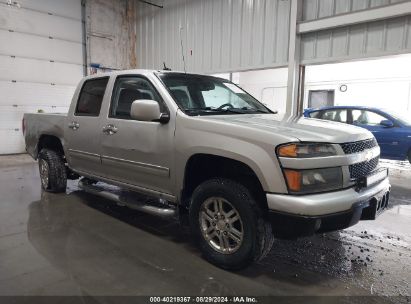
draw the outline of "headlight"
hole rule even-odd
[[[283,145],[277,148],[277,155],[280,157],[303,158],[321,157],[338,155],[335,149],[331,144],[306,143],[293,143],[289,144]]]
[[[343,180],[342,171],[340,167],[335,168],[314,169],[310,170],[302,170],[284,169],[284,174],[286,178],[288,188],[290,193],[297,194],[301,194],[330,191],[343,188]]]

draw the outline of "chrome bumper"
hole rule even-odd
[[[390,187],[389,179],[387,178],[379,183],[371,187],[360,190],[358,193],[354,188],[326,193],[318,194],[295,196],[297,195],[275,194],[267,193],[266,196],[269,210],[299,215],[314,216],[324,215],[346,211],[352,208],[353,204],[360,202],[371,200],[376,195],[382,192],[390,191]]]

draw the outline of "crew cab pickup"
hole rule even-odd
[[[82,178],[78,184],[85,190],[112,198],[129,207],[157,215],[177,217],[190,225],[193,234],[205,258],[216,265],[228,269],[238,269],[264,257],[271,248],[274,238],[293,238],[346,228],[355,224],[360,220],[372,220],[388,206],[390,188],[387,170],[379,167],[380,148],[370,132],[359,127],[301,117],[292,119],[280,117],[232,82],[211,76],[162,71],[130,70],[86,77],[79,84],[74,94],[68,114],[24,114],[23,126],[27,151],[39,164],[41,186],[45,191],[65,192],[68,179]]]

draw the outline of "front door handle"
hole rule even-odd
[[[118,129],[117,127],[111,124],[104,126],[102,131],[107,135],[112,135],[116,133],[117,133]]]
[[[68,128],[75,130],[79,129],[80,126],[78,122],[74,121],[72,121],[68,126]]]

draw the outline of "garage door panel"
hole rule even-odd
[[[0,1],[0,140],[0,154],[21,153],[25,151],[24,139],[21,128],[21,123],[24,113],[67,113],[74,91],[84,72],[82,11],[81,0],[19,0],[11,1],[12,5],[6,5],[4,1]]]
[[[83,52],[81,43],[65,41],[64,40],[52,39],[20,33],[0,30],[0,41],[7,41],[7,43],[0,43],[0,54],[12,55],[18,57],[39,58],[39,59],[59,61],[70,63],[81,64],[83,63]]]
[[[21,123],[25,112],[26,113],[37,113],[40,108],[44,113],[68,113],[68,107],[55,106],[33,105],[30,106],[8,107],[0,106],[0,137],[1,141],[0,150],[0,154],[25,153],[25,147],[24,138],[22,132],[22,125]]]
[[[19,0],[18,2],[22,8],[32,9],[46,12],[51,13],[62,16],[65,16],[76,19],[81,19],[81,0],[34,0],[36,1],[30,0]]]
[[[22,58],[13,58],[5,56],[0,56],[0,80],[12,80],[24,82],[33,82],[55,84],[76,85],[80,79],[83,69],[82,65],[69,64],[56,62],[52,62]]]
[[[0,28],[8,30],[13,30],[18,32],[31,33],[48,37],[50,36],[56,38],[65,39],[82,43],[82,25],[81,21],[72,19],[57,17],[59,16],[49,15],[34,11],[19,9],[12,7],[7,7],[0,10]]]
[[[21,129],[21,122],[25,113],[38,113],[39,109],[44,113],[68,113],[68,107],[61,107],[38,105],[39,106],[33,105],[31,106],[24,106],[14,107],[10,109],[5,108],[3,109],[0,108],[0,129]]]
[[[15,83],[0,81],[0,100],[0,111],[9,113],[16,110],[14,106],[23,107],[21,106],[31,107],[29,106],[35,107],[37,112],[38,107],[45,107],[49,106],[62,107],[68,107],[70,103],[75,90],[75,86],[62,86],[56,85],[54,86],[46,84],[24,83]]]
[[[0,138],[2,139],[2,143],[0,146],[0,155],[3,154],[25,153],[25,148],[24,139],[21,130],[16,130],[9,128],[11,129],[0,129]]]

